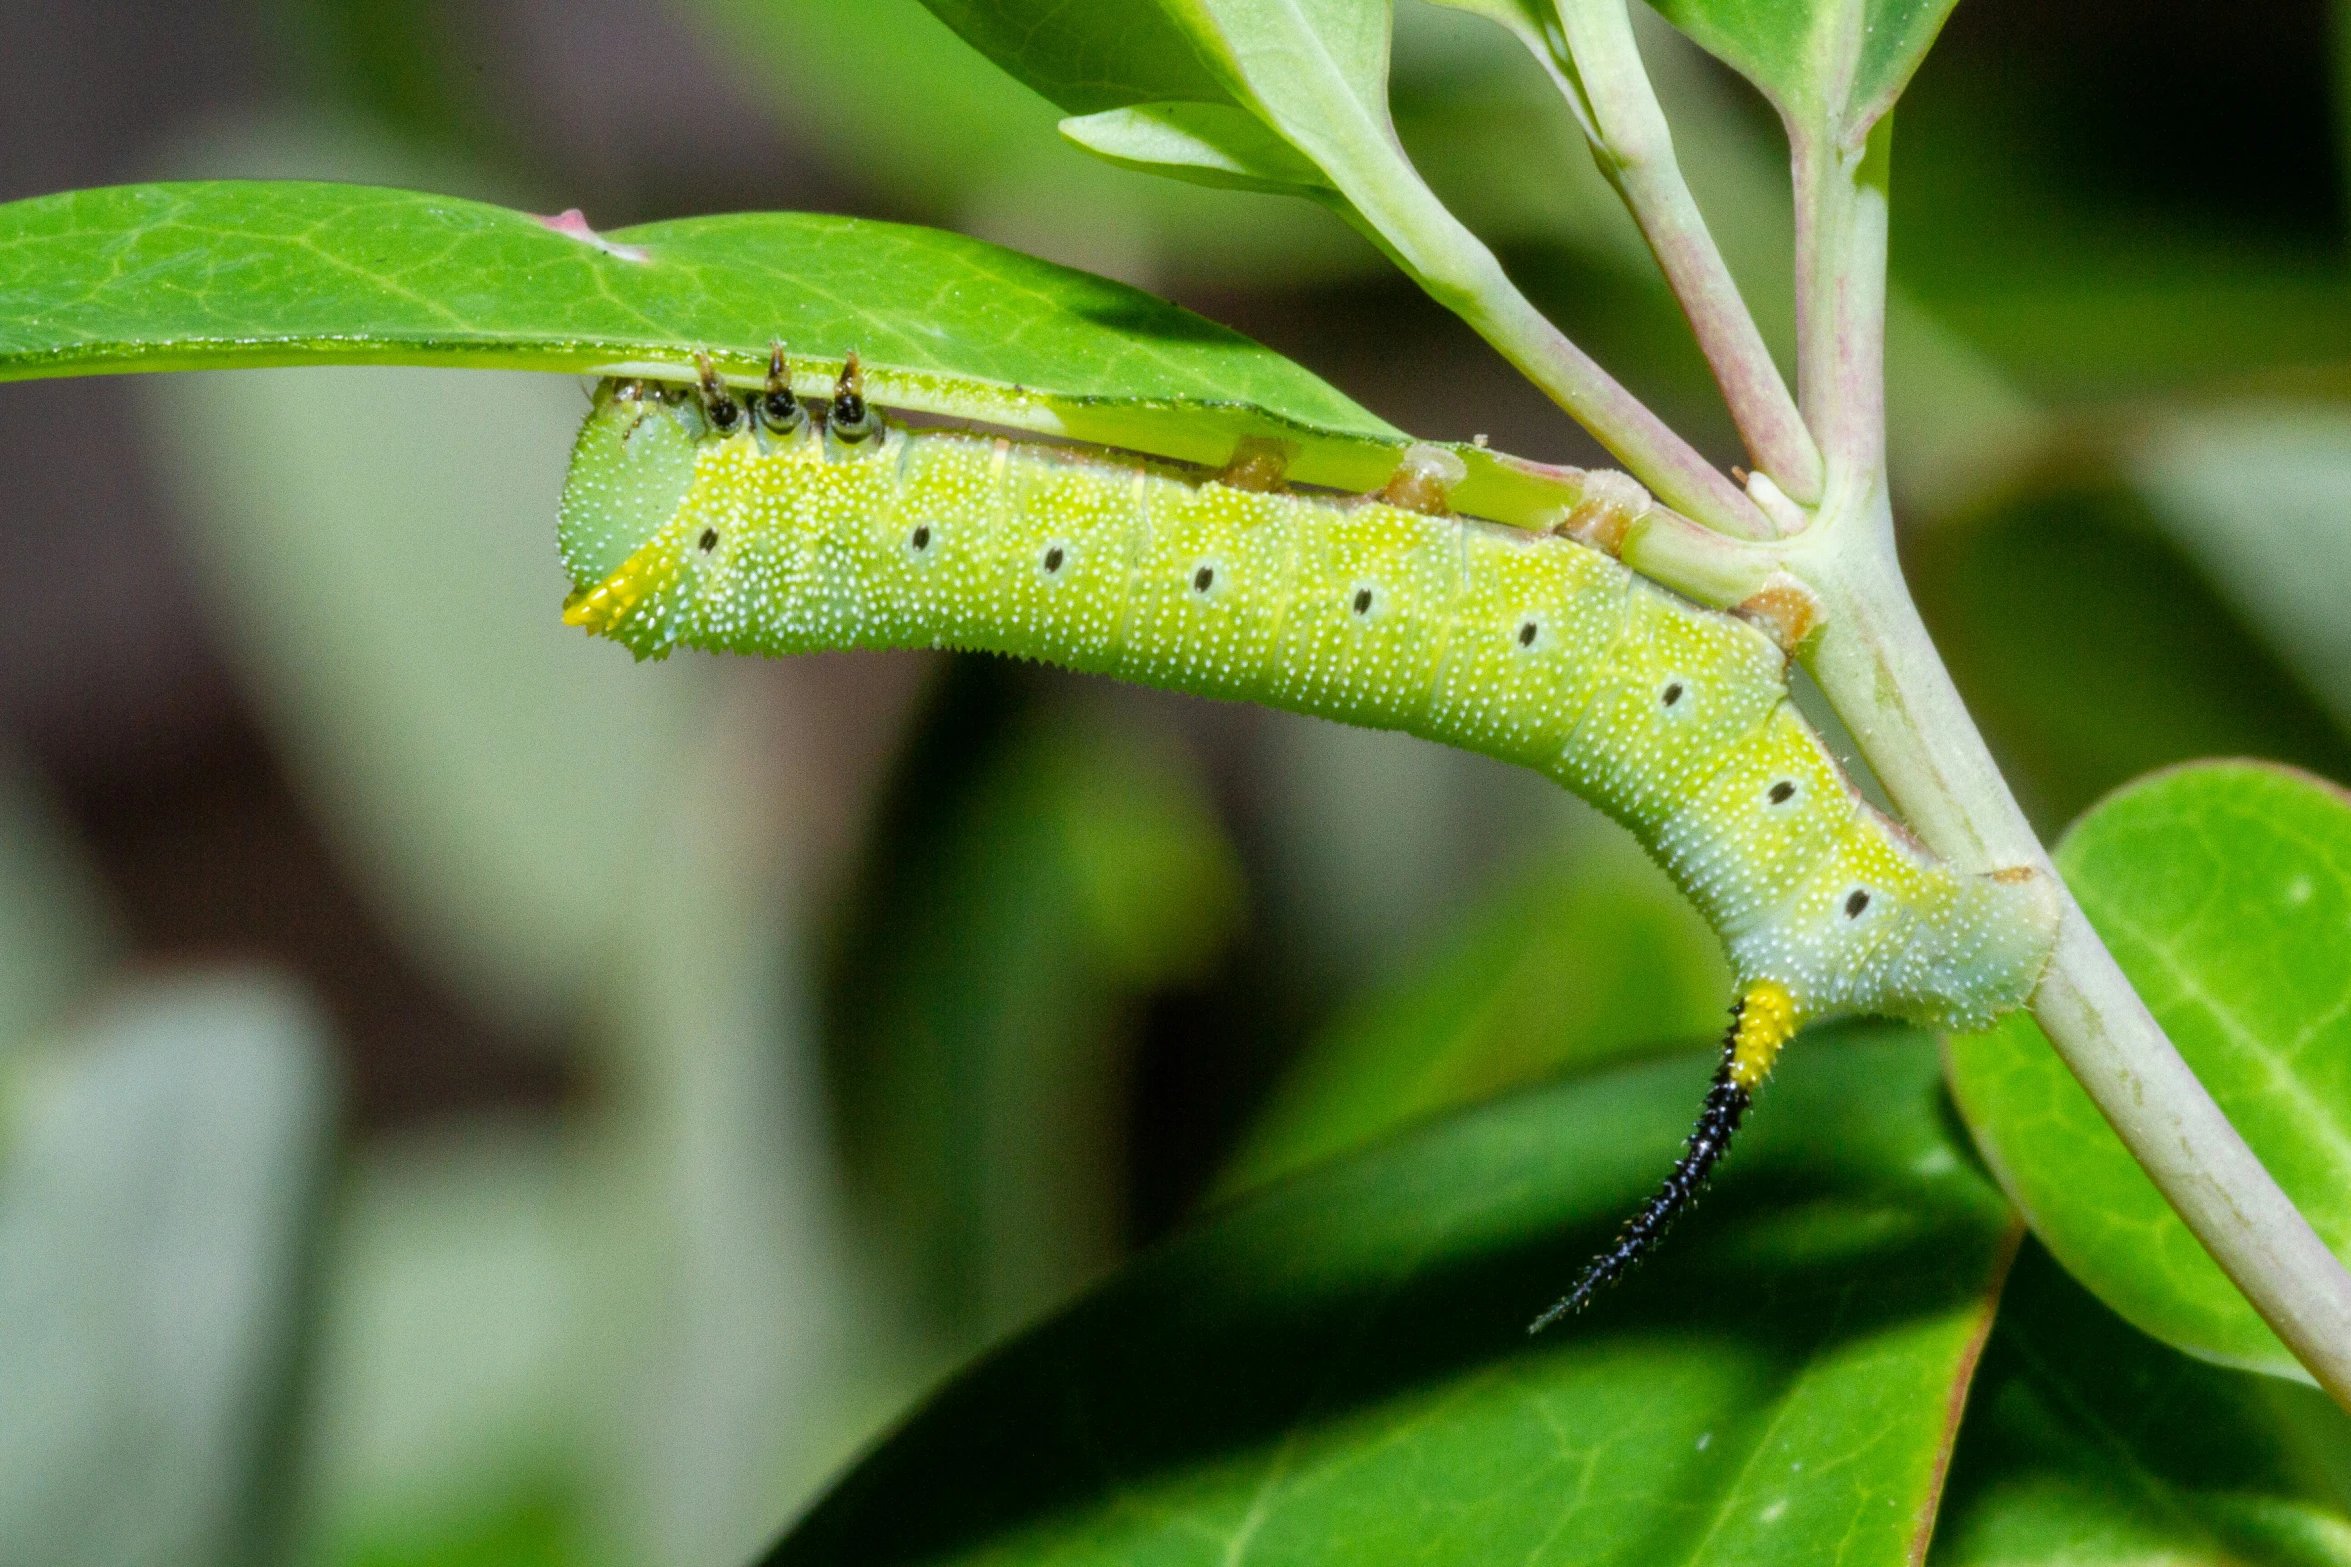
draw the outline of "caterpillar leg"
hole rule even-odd
[[[1611,1247],[1588,1264],[1571,1291],[1529,1325],[1532,1334],[1583,1308],[1602,1289],[1622,1278],[1652,1251],[1678,1216],[1691,1206],[1738,1129],[1756,1088],[1768,1074],[1781,1048],[1796,1030],[1795,1002],[1785,987],[1769,979],[1751,983],[1734,1004],[1722,1060],[1683,1154],[1661,1188],[1624,1227]]]

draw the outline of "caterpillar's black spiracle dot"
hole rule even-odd
[[[1193,589],[1199,593],[1205,593],[1213,586],[1215,573],[1213,567],[1203,564],[1195,572],[1192,578]]]
[[[931,531],[928,525],[919,525],[913,530],[910,540],[912,548],[918,552],[926,550],[931,540]]]
[[[1530,648],[1534,643],[1539,633],[1538,623],[1530,620],[1520,626],[1517,635],[1517,643],[1522,648]]]
[[[1061,546],[1056,545],[1051,547],[1045,552],[1042,563],[1044,570],[1049,574],[1058,573],[1065,561],[1065,552]]]
[[[712,551],[718,542],[719,535],[715,527],[706,527],[698,538],[698,548],[705,553]]]
[[[1796,786],[1792,781],[1782,780],[1773,784],[1768,793],[1770,804],[1779,805],[1787,803],[1795,794]]]
[[[1848,918],[1857,918],[1869,907],[1871,896],[1867,889],[1855,888],[1846,899],[1844,903],[1844,912]]]
[[[1660,694],[1660,702],[1667,707],[1675,706],[1684,694],[1684,686],[1679,682],[1673,682],[1665,686]]]
[[[1352,601],[1352,611],[1358,616],[1366,615],[1370,611],[1373,601],[1373,592],[1369,587],[1357,589]]]

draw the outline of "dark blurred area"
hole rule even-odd
[[[776,1194],[740,1223],[776,1235],[836,1198],[842,1228],[774,1266],[854,1251],[829,1322],[867,1315],[899,1337],[849,1353],[808,1454],[772,1460],[737,1491],[793,1496],[921,1379],[1175,1225],[1238,1167],[1264,1174],[1549,1070],[1700,1037],[1721,997],[1705,936],[1612,831],[1497,766],[1271,715],[939,658],[837,658],[800,672],[663,671],[724,693],[679,698],[674,733],[735,756],[791,885],[776,923],[815,1042],[730,1065],[800,1107],[768,1165]],[[2045,835],[2130,776],[2199,754],[2265,755],[2351,781],[2351,650],[2328,607],[2351,572],[2351,314],[2342,19],[2319,0],[2247,8],[1964,0],[1900,112],[1895,165],[1894,456],[1915,590],[1962,687]],[[1147,285],[1286,352],[1403,427],[1565,462],[1599,457],[1552,406],[1336,224],[1252,197],[1225,229],[1049,142],[1052,113],[907,22],[912,6],[704,0],[17,4],[0,11],[0,199],[162,176],[453,173],[469,193],[616,226],[721,210],[807,207],[958,227]],[[568,1202],[578,1187],[556,1156],[510,1189],[476,1128],[538,1151],[637,1104],[670,1131],[726,1121],[727,1078],[646,1018],[686,1016],[717,984],[614,978],[591,957],[564,957],[528,984],[530,889],[491,896],[457,933],[419,933],[418,862],[389,829],[348,830],[368,750],[321,762],[311,737],[381,722],[254,640],[276,634],[223,579],[254,556],[211,521],[267,463],[233,455],[202,475],[228,406],[127,377],[0,386],[0,542],[11,612],[0,618],[0,755],[88,873],[112,973],[258,963],[295,981],[341,1083],[330,1141],[365,1207],[378,1148],[440,1148],[357,1228],[402,1257],[535,1256],[494,1226],[434,1253],[433,1204]],[[1560,324],[1726,464],[1739,455],[1693,345],[1533,74],[1468,19],[1402,0],[1398,117],[1417,158]],[[535,1403],[495,1495],[450,1501],[441,1545],[378,1524],[407,1486],[396,1458],[436,1444],[434,1400],[397,1432],[324,1437],[326,1560],[574,1560],[581,1538],[665,1539],[638,1559],[718,1560],[692,1531],[604,1515]],[[1769,332],[1786,334],[1786,202],[1776,127],[1725,71],[1650,36],[1686,163]],[[491,1290],[359,1250],[319,1273],[347,1313],[340,1389],[370,1388],[367,1289]],[[553,621],[552,487],[505,519]],[[377,411],[288,395],[271,404],[303,440]],[[770,894],[713,894],[668,918],[715,928]],[[1478,1005],[1411,1011],[1448,985]],[[593,904],[594,876],[546,906]],[[559,436],[531,461],[559,475]]]

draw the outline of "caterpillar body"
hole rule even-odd
[[[2054,930],[2051,891],[2036,875],[1964,875],[1929,854],[1859,796],[1789,700],[1785,651],[1746,619],[1697,607],[1577,539],[1443,514],[1445,452],[1415,448],[1381,498],[1314,496],[1281,490],[1274,454],[1246,449],[1224,474],[956,430],[912,430],[865,405],[852,361],[823,420],[792,398],[778,358],[765,393],[744,406],[706,370],[698,391],[607,380],[578,439],[560,510],[560,546],[574,585],[564,618],[652,658],[682,647],[773,655],[841,648],[947,647],[1021,656],[1129,680],[1412,733],[1542,771],[1630,827],[1723,937],[1740,989],[1721,1069],[1675,1175],[1544,1322],[1626,1271],[1702,1186],[1782,1044],[1804,1023],[1849,1012],[1882,1013],[1944,1030],[1973,1030],[2025,1000],[2037,981]]]

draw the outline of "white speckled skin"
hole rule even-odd
[[[1690,604],[1593,549],[1563,538],[1362,501],[1235,489],[1184,469],[954,432],[912,432],[893,424],[854,448],[818,434],[712,433],[696,405],[622,395],[607,383],[579,439],[562,505],[561,546],[576,587],[566,617],[652,658],[680,647],[773,654],[856,647],[953,647],[1024,656],[1144,683],[1410,732],[1541,770],[1631,827],[1723,936],[1742,984],[1778,980],[1803,1020],[1849,1012],[1883,1013],[1950,1030],[1978,1029],[2031,994],[2054,934],[2054,900],[2040,879],[1963,876],[1923,851],[1858,796],[1788,700],[1783,654],[1748,622]]]

